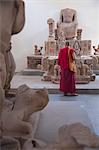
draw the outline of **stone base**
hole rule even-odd
[[[42,81],[51,81],[51,75],[48,75],[46,72],[43,76]]]
[[[43,76],[44,72],[44,71],[37,69],[25,69],[20,73],[23,75],[30,75],[31,76],[32,75]]]
[[[90,81],[90,76],[77,75],[76,78],[76,84],[88,84]]]
[[[27,56],[27,68],[30,69],[38,69],[38,66],[40,68],[42,66],[40,66],[42,62],[42,57],[44,56],[38,55],[37,56],[35,55],[31,56]]]

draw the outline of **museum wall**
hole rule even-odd
[[[46,41],[48,37],[48,30],[47,19],[50,17],[54,19],[56,23],[59,19],[59,13],[61,9],[66,8],[72,8],[76,10],[77,12],[78,23],[78,27],[83,29],[82,35],[82,39],[85,39],[92,40],[92,45],[96,45],[99,44],[99,0],[54,0],[23,0],[25,1],[26,21],[24,28],[21,33],[12,37],[12,51],[15,59],[16,65],[16,72],[20,71],[26,68],[27,64],[27,60],[26,57],[30,55],[33,55],[34,51],[34,47],[32,47],[36,44],[39,46],[44,46],[44,41]]]

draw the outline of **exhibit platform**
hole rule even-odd
[[[23,75],[20,73],[16,73],[13,78],[11,84],[11,88],[13,89],[17,89],[20,85],[25,84],[29,86],[31,88],[35,89],[39,89],[44,88],[44,87],[48,89],[49,93],[56,94],[61,93],[59,89],[59,84],[53,84],[52,82],[46,81],[42,81],[42,76],[40,75]],[[76,88],[78,93],[81,94],[99,94],[99,77],[97,74],[95,81],[91,81],[87,84],[76,84]]]

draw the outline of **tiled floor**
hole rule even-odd
[[[97,94],[79,94],[79,96],[75,97],[71,97],[67,96],[69,97],[64,96],[61,94],[51,94],[49,95],[50,101],[67,101],[71,103],[75,101],[76,104],[76,101],[81,101],[81,107],[84,107],[87,112],[90,119],[95,132],[99,135],[99,93]],[[12,81],[11,86],[13,88],[19,88],[17,87],[23,84],[27,84],[30,87],[36,89],[46,87],[48,89],[53,89],[51,90],[58,89],[59,89],[59,85],[58,84],[54,84],[50,82],[47,82],[41,81],[41,76],[29,76],[15,75]],[[85,91],[88,90],[98,90],[99,92],[99,76],[97,76],[95,81],[93,82],[88,83],[90,84],[78,84],[76,85],[77,89],[83,89],[81,90],[85,89]]]

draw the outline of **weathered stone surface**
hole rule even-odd
[[[60,48],[66,47],[65,46],[66,41],[68,41],[70,46],[71,47],[75,50],[75,54],[76,60],[77,70],[76,77],[77,83],[89,83],[89,81],[94,81],[95,79],[95,75],[94,77],[93,72],[92,57],[90,57],[91,53],[91,40],[82,40],[81,37],[82,29],[79,29],[79,27],[77,31],[77,24],[78,26],[77,19],[77,14],[76,10],[68,8],[64,9],[62,9],[60,13],[60,19],[58,23],[57,22],[57,27],[54,32],[53,36],[49,36],[48,41],[45,42],[45,56],[49,56],[48,57],[49,60],[50,56],[58,56],[58,55]],[[46,80],[50,81],[50,80],[54,83],[59,83],[59,82],[53,74],[53,73],[55,70],[55,64],[52,63],[51,66],[52,70],[51,68],[49,72],[49,65],[46,66],[46,70],[49,75],[50,73],[50,77],[51,79],[46,75],[44,80]],[[49,19],[50,24],[52,20]],[[73,38],[76,37],[75,39]],[[77,32],[77,36],[76,34]]]
[[[15,105],[14,104],[13,110],[8,111],[4,110],[2,113],[2,119],[1,117],[2,122],[2,126],[1,127],[3,132],[2,133],[3,135],[12,136],[33,137],[33,130],[35,130],[35,122],[38,122],[38,116],[32,116],[32,122],[29,121],[29,119],[32,114],[33,113],[43,109],[47,104],[49,100],[48,97],[48,91],[45,89],[43,89],[35,91],[31,89],[27,86],[26,85],[22,85],[17,89]],[[37,123],[36,124],[37,126]]]
[[[53,56],[57,54],[56,47],[56,41],[52,38],[50,37],[48,41],[45,42],[45,55],[49,56]]]
[[[1,120],[1,114],[3,103],[3,102],[5,98],[4,89],[5,91],[8,90],[10,87],[10,83],[14,74],[15,68],[15,63],[12,54],[10,50],[11,50],[11,35],[16,34],[21,31],[24,25],[25,21],[25,19],[24,2],[20,0],[15,1],[15,0],[11,1],[0,1],[0,20],[1,24],[0,22],[0,118]],[[2,18],[2,21],[1,20]]]
[[[0,146],[1,150],[21,150],[20,148],[20,144],[19,141],[13,138],[7,136],[5,137],[3,136],[0,140]]]
[[[65,41],[67,39],[71,39],[75,37],[76,36],[77,24],[77,20],[76,11],[74,9],[66,8],[67,9],[62,9],[60,13],[60,19],[58,25],[58,34],[61,34],[59,33],[64,32]]]
[[[29,150],[86,150],[93,148],[97,148],[98,150],[99,146],[99,137],[92,132],[91,129],[84,125],[80,123],[74,123],[76,124],[64,125],[63,126],[59,128],[59,141],[58,143],[50,144],[48,145],[43,142],[39,140],[33,139],[35,140],[30,139],[27,141],[25,143],[22,150],[28,150],[29,147]]]
[[[49,26],[49,36],[52,36],[54,32],[55,28],[55,21],[51,18],[50,17],[47,21],[47,22]]]
[[[27,56],[27,68],[30,69],[38,69],[38,65],[41,66],[42,66],[42,56],[32,55],[34,56]],[[41,69],[41,68],[40,67],[40,69]]]
[[[65,125],[59,129],[59,140],[62,146],[65,147],[69,147],[74,148],[78,147],[78,148],[80,147],[84,148],[85,147],[95,148],[99,148],[99,137],[92,132],[91,129],[90,129],[86,126],[82,125],[84,124],[78,123],[74,123],[76,124],[66,125]]]

